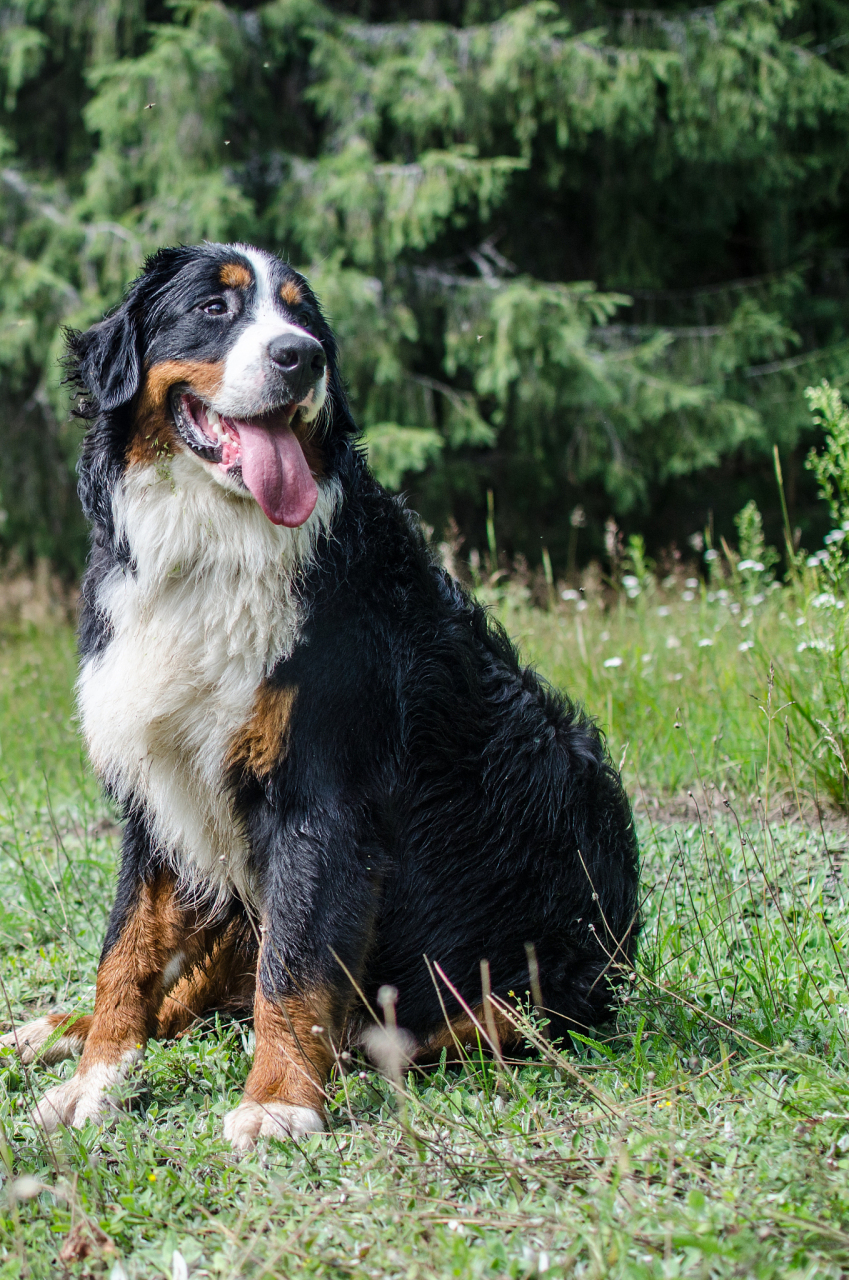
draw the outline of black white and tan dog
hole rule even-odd
[[[338,1053],[363,1035],[382,985],[397,989],[396,1017],[423,1059],[478,1036],[486,1005],[481,963],[487,960],[494,1008],[529,989],[529,947],[552,1034],[593,1025],[609,1014],[618,974],[630,962],[636,939],[637,850],[629,805],[592,721],[525,667],[499,627],[434,560],[411,513],[370,476],[339,376],[334,338],[305,279],[278,258],[249,246],[208,244],[158,251],[112,316],[68,340],[82,414],[89,422],[80,465],[80,495],[94,535],[82,593],[78,703],[90,760],[126,819],[117,891],[98,969],[94,1014],[72,1023],[59,1011],[5,1036],[27,1059],[57,1060],[83,1050],[76,1073],[41,1098],[37,1116],[48,1129],[98,1118],[151,1037],[173,1037],[207,1009],[252,1006],[257,1047],[242,1102],[226,1116],[224,1135],[241,1150],[265,1135],[299,1136],[322,1127],[326,1083]],[[506,1048],[517,1039],[516,1024],[501,1011],[495,1030]]]

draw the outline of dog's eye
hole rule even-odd
[[[206,314],[215,316],[225,314],[228,309],[226,301],[220,297],[216,297],[208,300],[201,305],[200,309]]]

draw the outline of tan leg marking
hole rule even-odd
[[[215,1010],[240,1010],[252,1007],[255,993],[255,957],[244,953],[241,948],[242,928],[240,921],[235,921],[214,943],[211,951],[189,972],[181,975],[165,997],[151,1039],[172,1039],[181,1035],[206,1013]],[[15,1051],[26,1066],[36,1061],[51,1065],[82,1053],[93,1022],[93,1015],[84,1015],[71,1022],[73,1013],[58,1010],[18,1026],[0,1038],[0,1047]],[[59,1029],[69,1021],[68,1031],[47,1044]]]
[[[303,997],[284,997],[278,1003],[266,998],[258,981],[254,1009],[256,1045],[254,1063],[247,1080],[242,1102],[225,1117],[224,1136],[238,1150],[247,1151],[253,1148],[258,1138],[272,1136],[297,1138],[323,1129],[324,1087],[334,1060],[331,1044],[339,1019],[333,1018],[328,993],[315,991]]]
[[[213,945],[212,949],[197,966],[180,978],[165,998],[157,1020],[156,1039],[172,1039],[181,1036],[205,1013],[217,1010],[240,1010],[252,1007],[255,994],[256,964],[254,955],[247,956],[242,949],[242,921],[234,921]]]
[[[82,1052],[91,1024],[92,1019],[89,1014],[79,1018],[70,1025],[66,1034],[59,1035],[50,1045],[46,1044],[62,1025],[74,1017],[72,1013],[56,1011],[19,1026],[0,1038],[0,1046],[16,1051],[25,1066],[37,1061],[52,1065]]]
[[[149,884],[141,884],[135,904],[118,939],[98,968],[95,1005],[79,1067],[72,1079],[47,1091],[37,1106],[37,1117],[48,1131],[63,1123],[77,1127],[89,1119],[97,1119],[110,1105],[108,1094],[142,1056],[147,1041],[156,1030],[157,1016],[166,991],[165,972],[170,967],[174,981],[177,970],[170,965],[179,955],[181,964],[190,965],[207,951],[207,938],[175,898],[173,875],[163,873]]]
[[[438,1059],[444,1049],[459,1056],[461,1048],[464,1052],[477,1050],[479,1041],[485,1052],[490,1050],[490,1031],[482,1003],[473,1009],[474,1019],[464,1012],[450,1020],[450,1026],[445,1024],[426,1038],[416,1056],[416,1062],[426,1062]],[[504,1048],[518,1043],[521,1037],[513,1023],[495,1007],[491,1006],[500,1048]]]

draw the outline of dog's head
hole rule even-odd
[[[208,245],[161,250],[149,260],[118,311],[85,333],[68,335],[74,377],[83,393],[82,413],[96,421],[82,452],[81,493],[89,513],[97,518],[103,494],[94,492],[126,466],[153,464],[180,450],[224,488],[254,497],[272,523],[294,527],[308,520],[316,501],[318,484],[338,443],[355,433],[337,371],[334,338],[305,279],[286,264],[266,252],[245,245]]]

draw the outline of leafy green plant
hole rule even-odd
[[[826,432],[822,451],[811,450],[806,464],[816,477],[821,498],[827,505],[835,527],[826,537],[823,549],[807,557],[803,576],[794,578],[792,592],[798,613],[796,620],[799,638],[794,656],[777,661],[778,687],[788,702],[788,722],[794,725],[798,738],[797,748],[823,793],[835,802],[849,809],[849,630],[846,599],[849,571],[845,542],[849,528],[849,412],[838,390],[826,381],[805,391],[815,423]]]
[[[815,423],[825,431],[825,446],[821,454],[812,448],[805,464],[816,476],[821,498],[827,503],[835,526],[849,520],[849,411],[838,389],[824,379],[819,386],[807,388],[805,393]]]
[[[654,562],[647,555],[644,537],[638,534],[631,534],[628,539],[626,552],[623,563],[625,571],[621,579],[622,585],[628,597],[634,599],[644,592],[651,596],[654,592],[656,585]]]
[[[743,580],[745,595],[749,598],[769,588],[775,580],[775,568],[780,558],[778,553],[773,547],[767,546],[764,537],[762,516],[754,500],[750,500],[734,518],[738,533],[739,558],[734,567]]]
[[[394,423],[379,423],[370,428],[365,437],[369,465],[379,481],[391,489],[400,489],[404,475],[422,471],[439,453],[443,445],[443,438],[433,429],[404,427]]]

